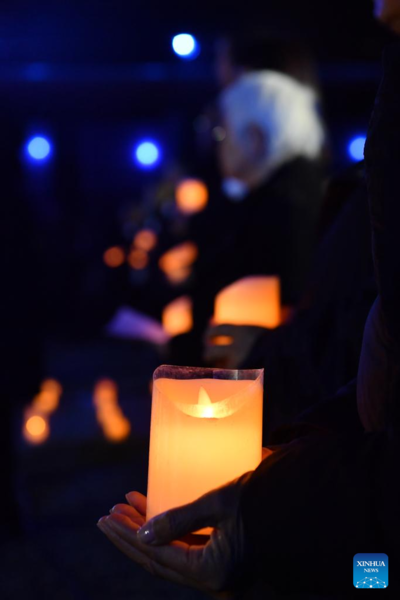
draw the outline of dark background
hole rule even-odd
[[[125,243],[129,215],[152,199],[174,164],[185,174],[207,176],[209,164],[198,148],[194,124],[198,115],[217,93],[214,71],[215,39],[224,34],[264,32],[307,40],[316,55],[332,152],[331,174],[349,167],[348,142],[354,135],[365,134],[379,80],[382,47],[389,37],[372,19],[372,3],[364,0],[232,2],[100,1],[1,1],[0,8],[0,204],[7,219],[0,223],[2,240],[1,301],[2,329],[8,332],[3,345],[14,350],[5,398],[11,407],[14,459],[9,444],[3,457],[14,480],[12,506],[18,507],[19,527],[9,519],[10,537],[1,548],[0,597],[7,599],[114,600],[168,598],[187,600],[201,596],[154,579],[118,554],[98,532],[94,523],[132,488],[145,492],[151,399],[148,385],[153,371],[164,357],[145,343],[111,340],[102,335],[103,327],[118,306],[129,301],[157,315],[157,305],[142,290],[140,277],[133,281],[129,266],[107,269],[102,254],[109,246]],[[60,407],[50,418],[51,436],[43,446],[30,446],[22,439],[23,407],[31,402],[35,387],[43,377],[55,377],[63,387]],[[129,439],[119,444],[107,443],[95,418],[92,399],[94,385],[102,377],[112,378],[118,385],[120,406],[133,427]],[[162,147],[163,159],[158,169],[141,171],[132,159],[132,148],[143,137],[155,137]],[[171,36],[182,31],[194,34],[202,47],[198,59],[184,62],[171,51]],[[23,147],[34,134],[47,134],[53,145],[52,157],[43,163],[27,162]],[[7,302],[8,284],[3,273],[11,273],[16,301]],[[30,393],[12,391],[27,382]],[[2,418],[1,437],[9,428],[7,419]]]
[[[103,250],[121,240],[121,214],[141,202],[150,185],[163,178],[163,169],[174,161],[192,174],[202,174],[194,136],[193,121],[202,109],[216,94],[213,59],[216,39],[224,33],[262,32],[304,39],[315,52],[322,88],[325,112],[332,143],[332,170],[336,172],[348,164],[347,143],[354,134],[365,133],[380,73],[380,54],[386,35],[372,18],[372,2],[340,0],[332,3],[291,0],[276,2],[217,3],[205,1],[201,3],[149,1],[79,2],[2,2],[0,6],[0,124],[12,122],[21,144],[36,132],[49,135],[53,143],[53,156],[44,164],[28,164],[21,155],[21,176],[27,202],[39,229],[47,267],[45,288],[54,300],[47,308],[47,319],[52,327],[73,327],[77,320],[96,330],[128,294],[127,274],[108,272],[102,261]],[[132,147],[143,135],[157,138],[162,146],[163,162],[159,169],[150,172],[140,171],[132,160]],[[196,36],[202,46],[200,55],[195,61],[181,61],[171,50],[172,35],[186,30]],[[1,144],[11,147],[10,136],[2,136]],[[88,306],[92,309],[83,317],[81,309]],[[103,296],[102,307],[94,300]]]

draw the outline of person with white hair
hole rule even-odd
[[[240,188],[251,190],[266,182],[281,166],[300,157],[313,161],[320,159],[325,140],[325,131],[317,108],[318,100],[316,94],[313,90],[288,76],[274,71],[263,70],[244,74],[221,94],[220,105],[224,120],[223,142],[220,146],[219,158],[222,172],[228,178],[234,178],[241,184]]]
[[[313,89],[290,76],[270,70],[245,72],[221,92],[218,101],[220,115],[219,124],[213,128],[213,135],[217,144],[217,158],[222,181],[223,197],[213,211],[200,215],[195,240],[199,247],[199,257],[195,265],[195,275],[192,290],[194,327],[190,335],[178,336],[170,343],[170,360],[175,364],[197,363],[202,360],[202,339],[213,311],[215,295],[226,286],[244,277],[254,275],[274,275],[280,278],[282,303],[294,307],[300,299],[307,278],[315,247],[316,234],[323,194],[323,156],[326,138],[323,122],[318,109],[318,97]]]

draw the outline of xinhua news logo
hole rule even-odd
[[[382,589],[387,588],[389,583],[388,568],[388,555],[381,553],[359,553],[354,556],[353,561],[353,581],[354,587],[361,589]]]

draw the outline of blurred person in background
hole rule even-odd
[[[364,172],[364,164],[360,162],[331,180],[324,194],[318,228],[319,241],[303,293],[294,306],[291,319],[275,330],[253,327],[226,325],[208,328],[205,338],[204,360],[209,364],[228,368],[263,367],[265,371],[264,385],[268,399],[264,413],[264,435],[286,422],[321,398],[327,397],[356,377],[365,321],[376,294],[370,243],[370,228]],[[245,67],[233,68],[231,58],[234,52],[228,52],[220,68],[224,80],[234,77]],[[213,338],[225,335],[234,342],[225,346],[214,345]],[[380,4],[380,9],[386,19],[391,12]],[[312,80],[312,70],[307,70],[307,80]],[[352,393],[355,399],[356,388],[353,380]],[[244,51],[238,52],[238,56],[247,56]]]
[[[281,279],[283,304],[293,306],[298,302],[307,276],[315,245],[317,225],[320,213],[323,183],[322,156],[326,141],[325,129],[320,115],[317,96],[311,88],[282,73],[265,70],[244,73],[222,92],[219,99],[220,119],[212,131],[217,140],[217,156],[225,194],[232,202],[211,215],[202,217],[195,236],[199,249],[199,258],[195,266],[195,281],[192,292],[194,307],[194,328],[190,335],[173,340],[171,359],[176,364],[201,361],[201,338],[213,311],[214,297],[223,287],[247,275],[277,274]]]

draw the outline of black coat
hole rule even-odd
[[[349,433],[347,426],[331,429],[317,427],[285,445],[271,457],[264,461],[251,477],[244,493],[242,511],[247,539],[253,550],[259,576],[278,590],[326,594],[337,591],[342,599],[355,592],[352,582],[352,564],[354,555],[361,552],[387,554],[389,558],[389,589],[393,597],[398,597],[400,589],[400,573],[398,567],[400,556],[400,495],[398,483],[398,468],[400,457],[399,424],[400,389],[399,385],[400,307],[400,176],[400,45],[385,53],[384,80],[379,92],[367,142],[366,152],[373,245],[380,298],[372,310],[366,327],[363,362],[359,375],[359,384],[372,387],[371,399],[377,409],[383,405],[384,420],[377,423],[377,430],[366,433],[356,428]]]

